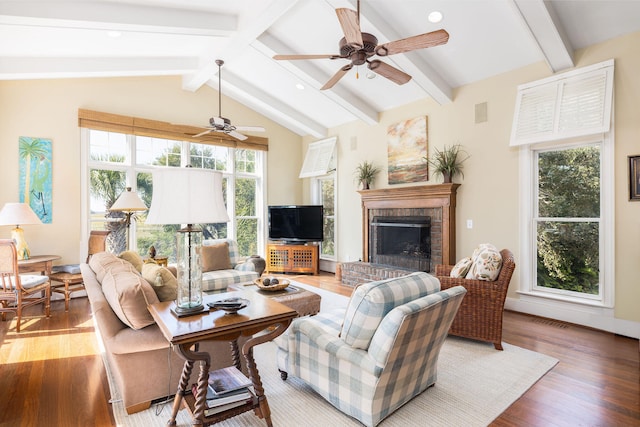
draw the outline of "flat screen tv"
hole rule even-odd
[[[302,242],[323,241],[323,207],[320,205],[290,205],[286,206],[268,206],[268,236],[270,240],[289,242],[293,243]]]

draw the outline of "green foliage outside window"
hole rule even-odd
[[[114,253],[120,253],[126,249],[126,229],[120,219],[125,215],[120,212],[112,212],[108,210],[125,189],[126,183],[126,172],[103,169],[91,169],[89,173],[90,177],[90,192],[92,199],[104,205],[104,211],[92,213],[92,228],[112,230],[107,243],[108,250]],[[240,256],[246,256],[258,253],[258,222],[256,200],[257,182],[256,178],[235,178],[236,237]],[[137,250],[142,256],[146,256],[150,247],[154,246],[159,256],[169,256],[169,262],[175,262],[175,234],[181,225],[145,225],[146,212],[137,214],[135,226],[136,230]],[[154,166],[181,167],[182,143],[175,141],[142,137],[137,137],[136,141],[139,163]],[[115,151],[109,147],[119,147],[118,152],[124,151],[123,143],[125,135],[106,132],[90,131],[91,161],[118,164],[126,164],[126,154],[108,154]],[[190,166],[223,171],[228,170],[227,163],[230,150],[226,147],[219,147],[200,144],[190,144]],[[235,164],[238,173],[256,173],[257,154],[254,150],[236,149]],[[137,172],[136,177],[136,190],[145,204],[150,207],[153,191],[152,172]],[[220,224],[201,224],[205,238],[228,238],[228,223]],[[226,204],[228,179],[226,176],[223,180],[223,194]],[[113,140],[119,143],[114,145]],[[99,225],[103,221],[104,226]]]
[[[541,152],[538,157],[538,215],[540,219],[537,225],[537,285],[545,287],[590,294],[599,294],[599,228],[600,208],[600,151],[598,146],[586,146],[577,148],[545,152]]]
[[[332,176],[330,179],[323,179],[320,181],[323,210],[323,241],[321,245],[321,249],[322,255],[335,256],[335,211],[334,200],[335,182]]]

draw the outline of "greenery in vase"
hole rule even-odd
[[[363,189],[368,189],[375,178],[375,177],[380,170],[380,168],[376,166],[371,162],[367,161],[363,161],[356,167],[355,172],[355,177],[358,182],[362,183]]]
[[[444,146],[442,150],[435,148],[433,155],[429,158],[424,158],[427,163],[433,168],[433,173],[436,175],[442,175],[444,179],[444,182],[451,182],[454,176],[458,174],[462,175],[464,177],[462,170],[462,163],[470,157],[462,148],[461,144],[457,144],[450,146]]]

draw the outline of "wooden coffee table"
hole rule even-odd
[[[267,291],[259,289],[254,283],[249,283],[245,284],[236,284],[228,286],[228,290],[249,291],[262,295],[287,306],[297,311],[298,316],[309,316],[317,314],[320,310],[321,296],[305,289],[291,285],[282,290],[276,291]]]
[[[272,340],[283,333],[297,315],[296,311],[272,299],[264,297],[256,292],[245,291],[222,293],[204,296],[204,304],[232,297],[239,297],[249,299],[249,305],[234,314],[227,314],[219,309],[187,317],[178,318],[171,313],[172,300],[150,305],[149,310],[166,339],[171,343],[174,349],[185,361],[175,398],[171,417],[167,425],[175,427],[177,414],[181,407],[186,407],[193,417],[193,425],[209,425],[251,410],[258,416],[265,419],[268,426],[272,426],[269,407],[253,356],[253,346]],[[198,343],[207,340],[229,341],[235,366],[240,369],[240,353],[237,340],[241,336],[252,336],[242,345],[241,352],[245,359],[250,379],[253,384],[254,394],[251,400],[242,405],[205,418],[207,386],[212,355],[207,352],[198,352]],[[188,393],[190,376],[196,361],[200,362],[196,397]]]

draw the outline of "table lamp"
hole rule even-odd
[[[147,210],[148,208],[140,198],[136,192],[131,191],[131,187],[126,187],[126,189],[118,198],[108,211],[115,212],[123,212],[125,215],[125,223],[127,230],[127,249],[129,248],[130,232],[130,227],[132,216],[137,212]]]
[[[11,231],[11,237],[14,241],[16,245],[18,260],[22,260],[29,259],[30,255],[30,251],[24,236],[23,229],[18,225],[31,224],[42,224],[40,219],[30,206],[24,203],[6,203],[0,212],[0,225],[13,225],[17,226]]]
[[[202,271],[200,253],[202,242],[202,230],[197,224],[228,222],[229,218],[223,199],[222,186],[222,174],[216,171],[186,167],[161,169],[153,172],[153,193],[151,206],[145,222],[149,224],[187,224],[176,233],[177,257],[177,280],[178,284],[176,305],[171,311],[178,317],[199,313],[204,309],[202,302]]]

